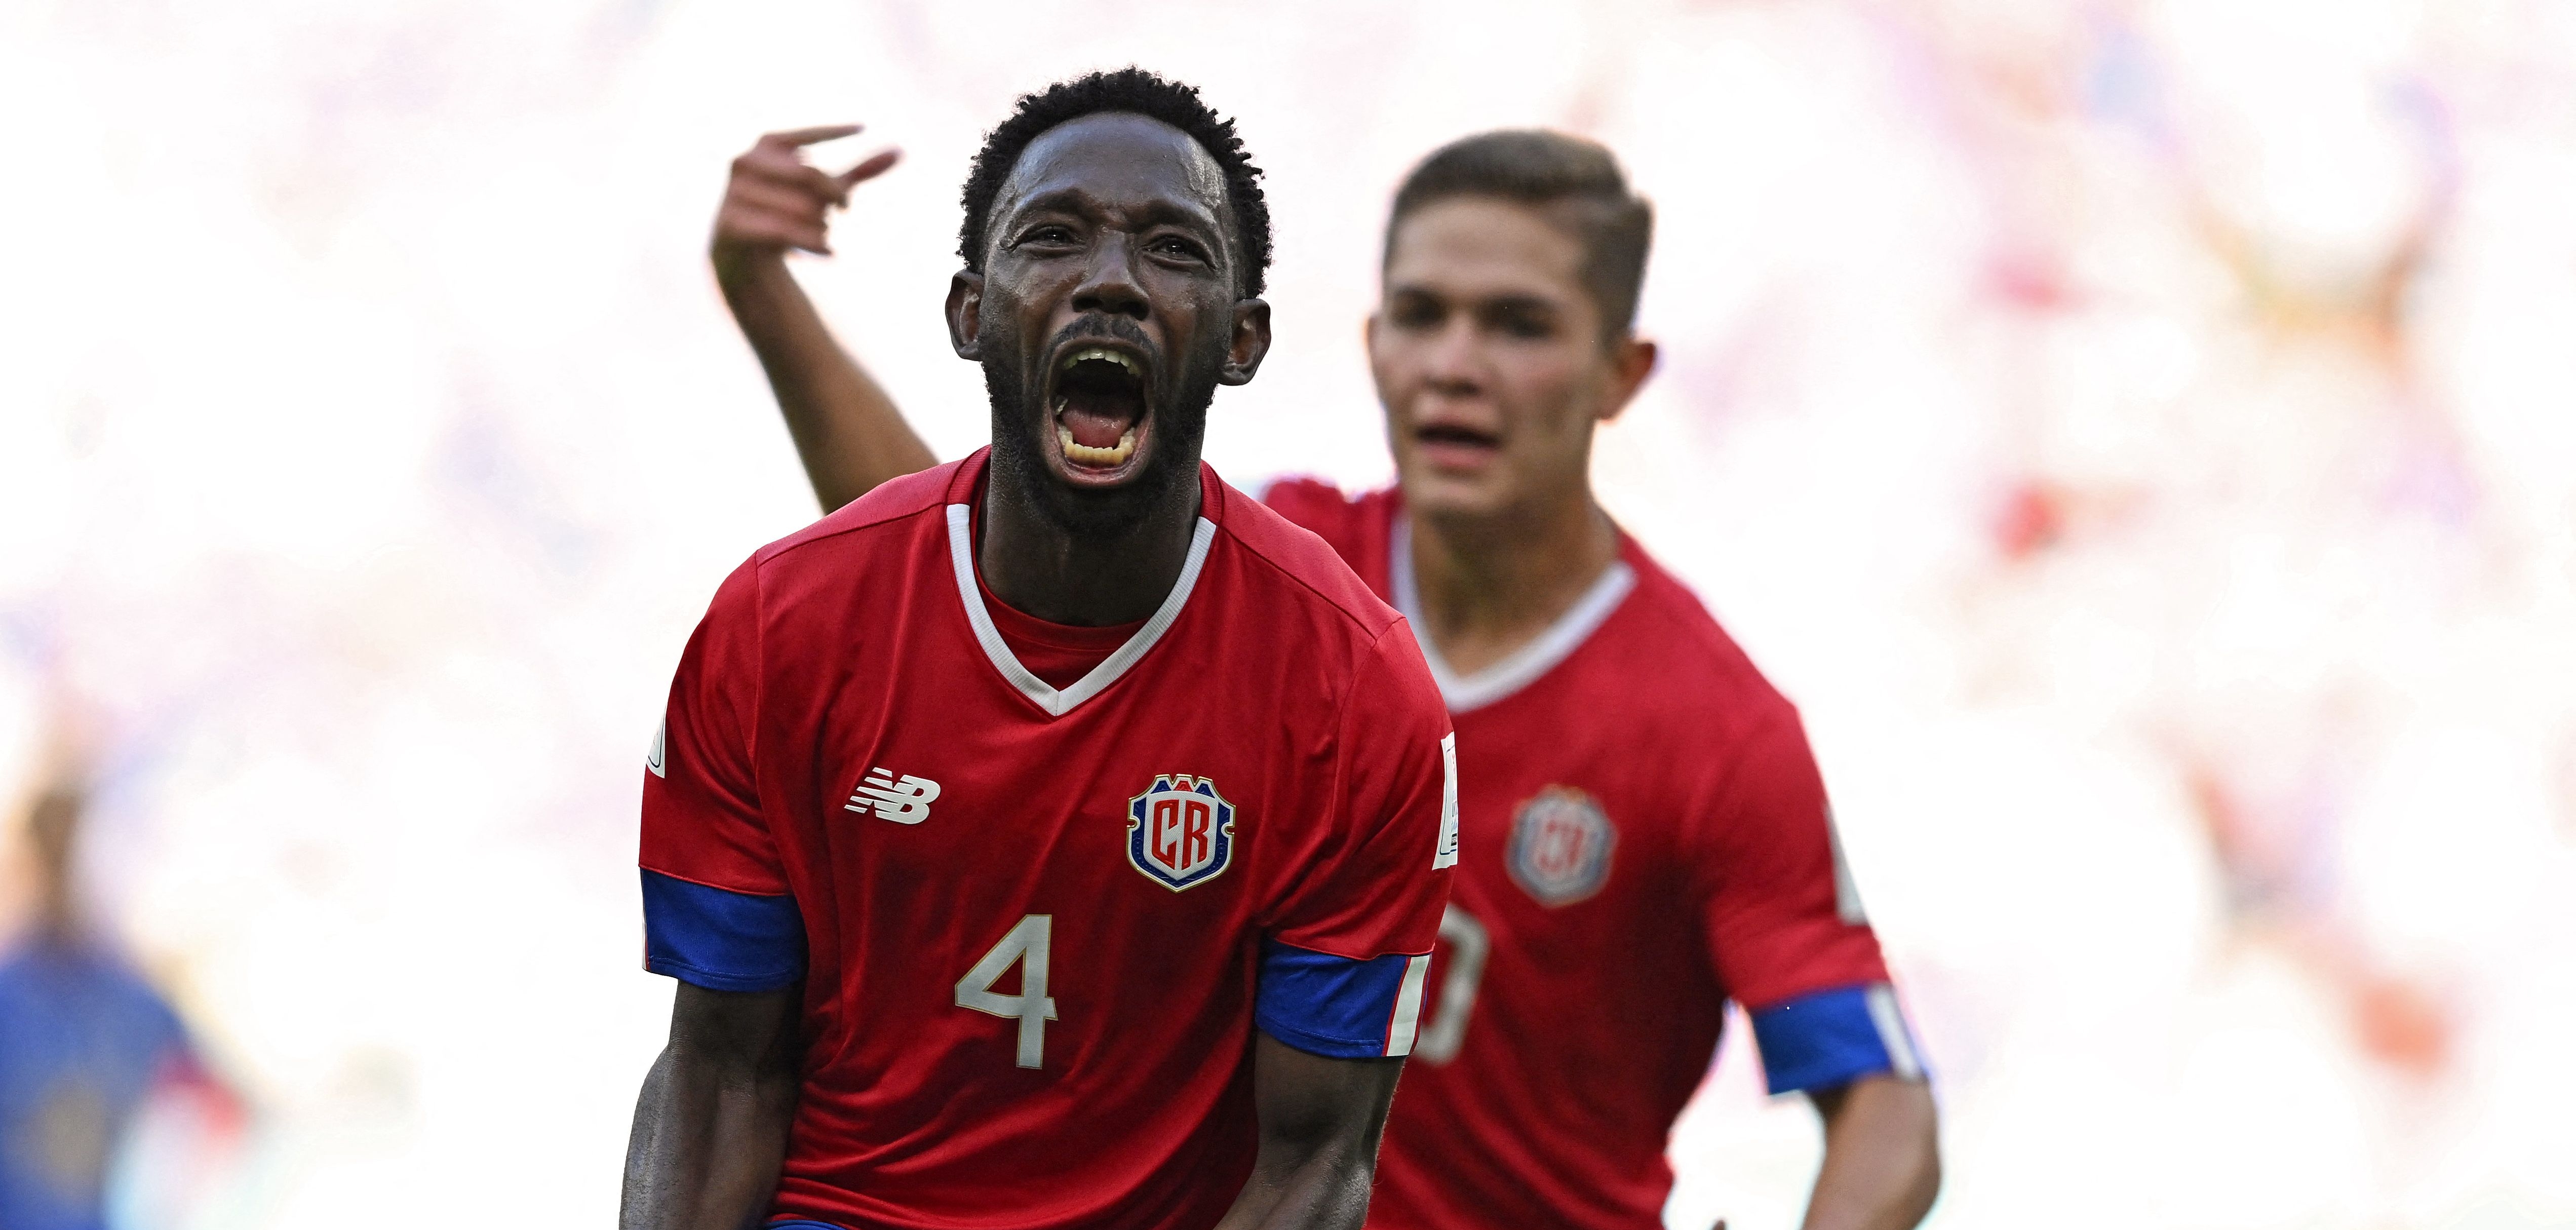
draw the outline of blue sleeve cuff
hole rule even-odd
[[[1877,983],[1812,992],[1750,1013],[1771,1094],[1843,1085],[1866,1076],[1890,1074],[1906,1079],[1920,1079],[1925,1071],[1889,984]]]
[[[1343,958],[1265,939],[1256,992],[1255,1023],[1261,1031],[1296,1049],[1327,1058],[1399,1057],[1409,1054],[1414,1042],[1429,955],[1394,954],[1366,960]]]
[[[807,959],[804,926],[793,896],[738,893],[679,879],[649,870],[641,871],[646,933],[646,969],[713,991],[760,992],[785,989],[805,977]]]

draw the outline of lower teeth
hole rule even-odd
[[[1077,443],[1068,428],[1059,422],[1057,430],[1060,445],[1068,460],[1088,466],[1113,467],[1124,463],[1134,452],[1136,441],[1136,429],[1132,426],[1125,429],[1117,443],[1109,447],[1094,447]]]

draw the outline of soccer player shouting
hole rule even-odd
[[[1452,747],[1439,695],[1409,631],[1325,546],[1217,478],[1199,459],[1213,389],[1251,380],[1267,346],[1268,221],[1254,170],[1233,131],[1187,88],[1135,71],[1090,77],[1024,98],[975,159],[947,316],[957,354],[984,367],[993,443],[964,460],[885,484],[734,570],[686,647],[645,778],[641,859],[649,968],[679,980],[669,1044],[645,1081],[630,1146],[622,1225],[636,1227],[1357,1227],[1365,1212],[1381,1125],[1417,1018],[1456,850]]]
[[[1411,173],[1395,199],[1384,251],[1382,299],[1366,334],[1399,486],[1355,499],[1312,481],[1273,485],[1266,501],[1329,542],[1375,590],[1409,615],[1456,725],[1464,845],[1412,1067],[1388,1124],[1371,1224],[1399,1228],[1554,1226],[1631,1230],[1657,1226],[1672,1179],[1664,1154],[1670,1126],[1706,1070],[1730,996],[1748,1008],[1773,1091],[1804,1091],[1824,1117],[1827,1149],[1805,1220],[1809,1228],[1908,1227],[1920,1220],[1939,1186],[1934,1107],[1869,926],[1835,846],[1822,785],[1797,717],[1691,595],[1602,513],[1588,483],[1593,430],[1622,409],[1654,366],[1655,348],[1632,333],[1651,220],[1605,148],[1554,133],[1498,131],[1438,150]],[[786,246],[821,250],[827,211],[883,157],[834,179],[798,161],[791,135],[768,138],[737,162],[712,246],[722,288],[765,366],[825,505],[933,461],[880,389],[835,345],[783,263]]]

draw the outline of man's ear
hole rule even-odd
[[[1610,387],[1596,420],[1603,422],[1614,420],[1629,404],[1653,370],[1659,358],[1659,350],[1655,342],[1631,336],[1622,337],[1612,345]]]
[[[1220,384],[1243,385],[1251,381],[1271,344],[1270,306],[1260,298],[1239,299],[1233,307],[1229,350],[1226,361],[1219,374]]]
[[[984,276],[971,270],[960,270],[953,277],[946,303],[945,313],[955,353],[963,359],[980,363],[980,310]]]

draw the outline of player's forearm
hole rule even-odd
[[[785,1155],[797,1089],[794,1071],[725,1071],[723,1065],[674,1045],[659,1056],[644,1085],[630,1138],[619,1230],[705,1230],[755,1226],[767,1213]]]
[[[1804,1224],[1805,1230],[1910,1230],[1930,1209],[1940,1184],[1936,1109],[1926,1083],[1883,1076],[1868,1078],[1839,1089],[1819,1092],[1813,1097],[1826,1121],[1826,1151]]]
[[[1245,1188],[1217,1230],[1359,1230],[1364,1221],[1374,1174],[1374,1138],[1366,1142],[1347,1142],[1341,1146],[1284,1160],[1266,1146]]]
[[[930,467],[936,459],[882,388],[835,340],[779,253],[717,253],[717,279],[734,317],[761,362],[816,495],[827,513],[891,479]]]

